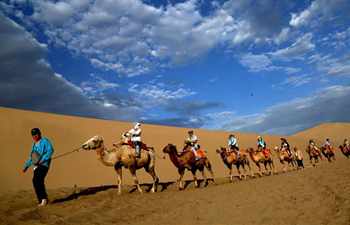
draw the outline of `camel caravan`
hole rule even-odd
[[[159,179],[155,171],[155,160],[157,155],[153,147],[148,146],[141,141],[141,123],[135,123],[133,128],[127,132],[123,133],[119,142],[113,143],[113,147],[109,149],[105,147],[104,141],[101,136],[94,136],[80,146],[84,150],[93,150],[97,153],[97,158],[103,165],[113,167],[117,176],[118,195],[122,193],[122,168],[128,169],[133,179],[137,190],[141,193],[143,192],[136,175],[136,171],[143,168],[152,178],[153,182],[150,191],[156,193]],[[240,149],[238,143],[238,138],[232,134],[228,137],[227,147],[220,146],[216,151],[228,171],[229,182],[233,182],[233,167],[236,167],[239,180],[249,177],[255,177],[251,167],[251,163],[255,164],[260,178],[264,174],[272,175],[277,173],[273,155],[278,159],[282,167],[282,172],[289,170],[304,169],[303,161],[304,157],[302,151],[295,146],[292,150],[288,142],[285,138],[281,138],[281,146],[275,146],[273,152],[268,148],[266,143],[261,136],[257,136],[257,148]],[[193,178],[194,186],[198,188],[199,184],[196,172],[200,170],[205,186],[209,185],[209,180],[206,175],[205,170],[209,172],[211,176],[211,180],[216,185],[213,169],[205,150],[199,145],[199,140],[193,130],[189,130],[188,136],[185,140],[183,149],[178,150],[176,145],[170,143],[164,146],[162,150],[163,154],[162,160],[167,154],[171,162],[175,167],[179,175],[177,182],[179,191],[185,189],[183,178],[186,170],[191,171]],[[330,162],[335,161],[335,149],[327,137],[325,145],[317,147],[314,141],[310,140],[306,149],[311,165],[315,167],[324,157]],[[339,146],[340,151],[348,158],[350,157],[350,145],[346,138],[343,144]]]

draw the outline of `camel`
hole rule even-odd
[[[178,154],[176,146],[172,144],[168,144],[163,148],[163,152],[169,154],[170,159],[171,161],[177,168],[180,176],[178,180],[179,187],[179,191],[184,189],[184,187],[182,179],[184,175],[185,171],[185,169],[190,170],[193,176],[194,180],[195,187],[199,187],[197,180],[196,173],[198,169],[202,174],[204,181],[206,187],[208,185],[208,181],[204,171],[204,168],[208,168],[207,169],[211,174],[214,184],[215,182],[214,174],[212,170],[211,164],[207,157],[201,158],[198,160],[195,159],[195,157],[194,153],[190,150],[186,150],[184,151],[180,154]]]
[[[307,152],[309,156],[310,164],[312,164],[313,167],[316,167],[316,165],[319,161],[319,157],[323,161],[322,156],[319,149],[315,146],[313,147],[309,145],[306,150],[306,152]]]
[[[122,168],[128,168],[134,180],[134,182],[139,192],[142,193],[142,190],[139,184],[136,174],[136,170],[144,168],[146,172],[150,174],[153,180],[153,184],[150,192],[156,192],[157,186],[159,179],[155,172],[155,153],[151,147],[149,151],[141,151],[140,158],[136,158],[135,154],[135,150],[130,146],[122,142],[117,144],[114,144],[112,149],[107,149],[104,145],[104,141],[102,137],[98,136],[94,136],[82,145],[82,149],[87,150],[95,150],[97,154],[98,159],[106,166],[113,166],[117,174],[118,194],[121,194],[122,188]]]
[[[291,154],[290,156],[285,148],[280,148],[276,146],[274,149],[277,154],[281,164],[282,164],[283,168],[283,172],[286,172],[288,166],[292,168],[294,168],[296,164],[296,162],[294,154],[292,152],[292,156]]]
[[[216,152],[220,155],[223,162],[226,165],[229,170],[230,182],[233,182],[232,165],[235,165],[239,176],[239,179],[242,179],[242,175],[240,170],[240,166],[242,166],[244,171],[244,177],[246,180],[247,174],[247,172],[245,166],[248,166],[250,172],[252,177],[254,177],[254,175],[251,169],[250,164],[247,153],[242,151],[241,149],[240,153],[240,157],[241,158],[237,159],[237,155],[234,151],[228,152],[226,148],[222,147],[219,148],[221,149],[217,149]]]
[[[268,152],[268,154],[264,155],[263,151],[254,150],[253,148],[248,148],[246,151],[249,153],[251,160],[255,163],[258,168],[259,172],[259,175],[262,176],[262,173],[260,163],[263,163],[265,168],[266,173],[268,171],[267,166],[268,163],[270,169],[269,172],[271,174],[276,173],[275,167],[274,164],[271,153],[269,149],[266,149],[266,152]]]
[[[332,162],[332,158],[334,162],[335,159],[335,153],[333,149],[333,147],[329,146],[331,147],[328,147],[322,146],[321,149],[322,154],[327,158],[328,162]]]
[[[345,145],[340,145],[339,148],[344,155],[348,158],[350,157],[350,147]]]

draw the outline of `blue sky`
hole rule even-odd
[[[188,1],[116,0],[68,0],[54,1],[7,0],[0,2],[0,106],[106,119],[134,121],[157,124],[187,127],[278,134],[290,134],[326,122],[350,122],[350,2],[346,0],[280,1],[267,0],[263,1],[242,0],[214,1],[192,0]]]

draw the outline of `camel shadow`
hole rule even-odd
[[[82,196],[86,196],[93,195],[99,192],[105,191],[111,189],[116,189],[119,187],[116,185],[104,185],[102,186],[90,187],[83,189],[79,191],[75,191],[71,194],[67,196],[62,198],[58,198],[52,201],[51,203],[54,204],[75,200]]]
[[[51,204],[55,204],[76,200],[80,197],[83,196],[95,195],[97,193],[105,191],[112,189],[116,189],[117,192],[118,186],[116,185],[104,185],[102,186],[98,186],[85,188],[78,190],[80,191],[74,190],[72,194],[70,194],[67,196],[59,198],[54,199],[51,203]],[[168,187],[176,183],[176,182],[171,181],[169,182],[159,182],[158,185],[157,192],[162,192],[168,189]],[[144,184],[140,184],[141,188],[146,192],[150,192],[152,188],[153,183],[142,183]],[[129,186],[124,186],[123,190],[129,190],[126,192],[130,193],[134,193],[137,189],[136,186],[131,186],[127,185]]]
[[[176,183],[177,182],[171,181],[169,182],[159,182],[157,186],[157,192],[163,192],[163,191],[168,189],[168,187]],[[140,184],[141,189],[145,191],[146,192],[151,192],[151,191],[153,184],[154,183],[142,183],[144,184]],[[127,192],[132,193],[136,191],[137,191],[137,187],[134,185],[134,187],[133,185],[129,191]],[[160,185],[160,189],[159,187]]]

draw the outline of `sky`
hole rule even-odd
[[[350,0],[322,0],[304,1],[282,0],[226,0],[215,1],[193,0],[186,1],[138,0],[1,0],[0,5],[0,106],[78,116],[175,126],[181,127],[274,134],[291,134],[327,122],[350,122]]]

